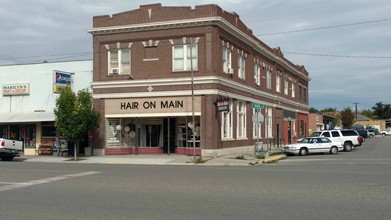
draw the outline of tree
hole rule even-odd
[[[343,128],[351,128],[354,123],[355,116],[354,115],[352,112],[352,111],[349,107],[347,108],[346,108],[340,112],[340,117],[342,124]]]
[[[321,110],[319,111],[321,112],[336,112],[336,108],[326,108]]]
[[[374,119],[375,116],[373,111],[370,109],[366,109],[365,111],[365,109],[361,111],[361,114],[369,118]]]
[[[56,106],[54,110],[55,116],[56,117],[55,124],[56,129],[59,135],[72,142],[75,143],[74,148],[74,159],[77,160],[77,151],[79,143],[82,139],[88,132],[96,130],[98,128],[100,119],[100,115],[93,109],[92,104],[93,100],[92,96],[87,89],[80,90],[76,95],[68,85],[64,90],[62,90],[59,97],[56,101]]]
[[[382,102],[377,102],[372,108],[374,111],[374,113],[378,119],[390,119],[391,117],[391,105],[389,104],[382,104]]]
[[[318,113],[319,112],[316,108],[312,107],[310,108],[309,109],[309,113]]]

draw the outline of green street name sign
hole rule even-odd
[[[252,108],[258,109],[259,108],[264,108],[264,104],[252,104]]]

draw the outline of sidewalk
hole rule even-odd
[[[254,158],[249,155],[243,155],[245,157],[242,159],[238,159],[241,155],[228,155],[215,158],[202,158],[202,161],[193,162],[193,156],[181,155],[174,154],[166,155],[168,154],[152,155],[145,154],[141,155],[108,155],[102,156],[80,157],[75,162],[74,158],[65,157],[45,156],[40,155],[38,156],[22,156],[13,160],[28,162],[37,162],[60,163],[68,163],[91,164],[122,164],[145,165],[181,165],[212,166],[252,166],[262,164],[262,160]],[[266,159],[271,160],[273,156]]]

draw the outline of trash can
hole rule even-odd
[[[86,157],[92,156],[92,147],[85,147],[84,151],[86,152],[84,152]]]

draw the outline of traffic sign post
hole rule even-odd
[[[256,134],[257,132],[256,138],[256,142],[254,146],[254,158],[256,158],[257,151],[259,148],[259,128],[260,124],[264,121],[264,116],[260,113],[260,109],[264,108],[264,104],[257,104],[253,103],[252,106],[252,108],[254,108],[256,113],[255,116],[255,120],[253,117],[253,122],[256,123]]]
[[[259,128],[263,121],[264,121],[264,117],[260,112],[256,112],[255,116],[255,120],[254,118],[253,120],[256,125],[256,142],[254,148],[254,158],[256,158],[257,152],[258,152],[260,148],[259,139]]]

